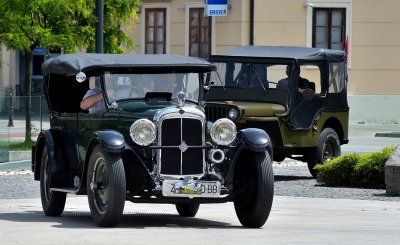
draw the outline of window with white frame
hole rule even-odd
[[[351,39],[352,19],[352,0],[305,0],[304,4],[307,8],[307,47],[329,48],[334,49],[343,50],[346,42],[346,38],[348,38],[348,45],[351,47],[352,37]],[[351,66],[351,48],[349,48],[348,53],[348,62],[350,68]]]
[[[145,54],[166,54],[166,8],[146,8],[145,13]]]
[[[344,50],[345,41],[346,37],[346,8],[313,8],[313,18],[312,41],[312,46],[318,48],[326,48],[340,50]]]
[[[204,8],[190,8],[189,11],[189,56],[195,56],[203,58],[208,59],[211,53],[211,28],[212,22],[211,17],[204,16]]]

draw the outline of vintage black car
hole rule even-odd
[[[46,215],[59,216],[63,212],[67,193],[87,195],[92,217],[98,226],[116,226],[123,212],[126,199],[135,203],[167,203],[174,204],[180,216],[195,216],[201,203],[220,203],[233,201],[239,221],[246,227],[260,227],[266,222],[272,206],[273,192],[272,148],[270,138],[263,130],[252,128],[237,131],[234,122],[225,118],[210,122],[204,112],[204,79],[217,68],[203,59],[181,56],[163,55],[66,54],[46,61],[42,67],[45,92],[50,112],[50,128],[41,132],[32,150],[32,166],[35,180],[40,180],[42,206]],[[94,86],[100,89],[105,101],[104,111],[92,113],[81,109],[80,104],[86,92]]]
[[[236,125],[238,129],[251,128],[260,128],[266,131],[271,138],[273,145],[273,160],[281,161],[288,157],[306,161],[311,173],[315,178],[318,172],[313,168],[316,164],[324,162],[341,154],[341,145],[348,143],[348,127],[349,109],[347,101],[347,86],[346,55],[344,51],[315,48],[272,46],[240,46],[220,55],[212,55],[209,60],[217,66],[218,75],[209,77],[206,86],[209,90],[205,95],[206,105],[206,115],[209,120],[214,121],[220,118],[230,118]]]

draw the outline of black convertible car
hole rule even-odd
[[[174,203],[180,216],[195,216],[201,203],[220,203],[233,201],[239,221],[246,227],[260,227],[266,222],[272,206],[273,196],[272,146],[269,136],[261,129],[250,128],[237,131],[234,123],[226,117],[210,122],[204,112],[204,81],[216,68],[213,64],[198,58],[168,55],[67,54],[46,61],[42,67],[45,92],[50,112],[50,128],[41,132],[32,150],[32,166],[35,180],[40,180],[42,206],[46,215],[59,216],[63,212],[67,193],[87,195],[92,217],[99,226],[116,226],[123,212],[125,200],[137,203]],[[105,106],[104,110],[93,113],[81,109],[80,102],[91,87],[101,91]]]

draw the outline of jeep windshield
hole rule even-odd
[[[171,94],[172,99],[176,99],[177,95],[181,91],[185,93],[185,100],[196,102],[199,100],[199,94],[200,78],[199,73],[175,73],[153,74],[125,74],[106,72],[104,74],[104,88],[109,101],[122,101],[134,99],[144,99],[148,93],[158,93]]]
[[[244,89],[251,88],[259,88],[265,90],[270,89],[274,89],[287,90],[287,82],[285,87],[282,83],[282,79],[287,79],[287,68],[289,64],[274,64],[262,63],[222,62],[214,63],[217,67],[218,76],[214,71],[211,76],[211,80],[214,80],[215,82],[214,86],[223,86],[227,88],[240,88]],[[279,81],[281,81],[281,84],[278,86]]]
[[[211,88],[205,95],[205,99],[209,101],[228,100],[254,101],[277,102],[281,104],[286,104],[287,93],[290,82],[288,78],[287,72],[290,72],[291,63],[287,62],[288,63],[263,63],[241,62],[222,62],[221,61],[212,63],[217,67],[217,72],[211,72],[211,75],[207,78],[206,83],[212,84]]]

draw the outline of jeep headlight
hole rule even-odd
[[[231,120],[235,120],[236,119],[238,115],[238,111],[234,108],[231,108],[228,112],[228,116]]]
[[[146,119],[139,119],[132,124],[130,128],[130,135],[132,139],[136,144],[144,146],[147,146],[154,142],[154,141],[156,137],[156,128],[155,126],[150,120]]]
[[[237,133],[235,124],[230,120],[225,118],[221,118],[223,119],[219,119],[213,123],[210,134],[213,141],[219,145],[228,145],[233,142],[235,138]]]

